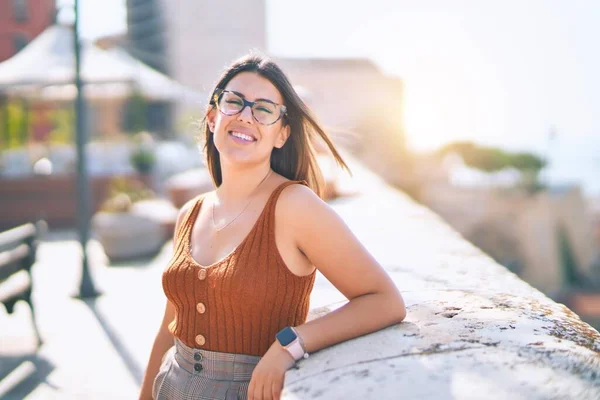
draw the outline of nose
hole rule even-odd
[[[255,122],[254,121],[252,113],[252,110],[250,106],[246,104],[242,110],[238,115],[238,120],[244,122],[251,123]]]

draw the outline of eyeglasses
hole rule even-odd
[[[238,114],[244,110],[246,106],[250,107],[254,119],[259,123],[263,125],[271,125],[277,122],[282,116],[286,114],[287,110],[285,106],[270,101],[265,99],[259,99],[253,102],[247,100],[235,92],[219,89],[217,89],[213,98],[216,104],[217,108],[222,114],[230,116]]]

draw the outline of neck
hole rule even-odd
[[[225,165],[221,162],[222,174],[222,182],[217,191],[217,195],[221,202],[234,203],[247,200],[249,196],[253,195],[256,189],[259,185],[264,186],[264,179],[270,171],[270,166],[268,162],[263,164],[259,164],[251,167],[237,168]]]

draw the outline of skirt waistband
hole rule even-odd
[[[180,367],[192,374],[203,376],[210,379],[236,381],[249,381],[256,364],[260,361],[261,357],[242,354],[229,353],[209,351],[189,347],[178,339],[175,339],[175,352],[174,357]]]

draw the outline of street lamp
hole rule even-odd
[[[85,149],[87,141],[87,130],[86,107],[83,91],[83,83],[81,79],[81,44],[79,38],[79,0],[74,0],[74,24],[73,29],[75,64],[75,84],[77,92],[75,107],[76,144],[77,152],[77,223],[79,236],[82,252],[82,272],[79,290],[77,297],[81,299],[92,298],[97,297],[100,293],[95,287],[90,272],[86,246],[89,240],[90,218],[90,193]]]

